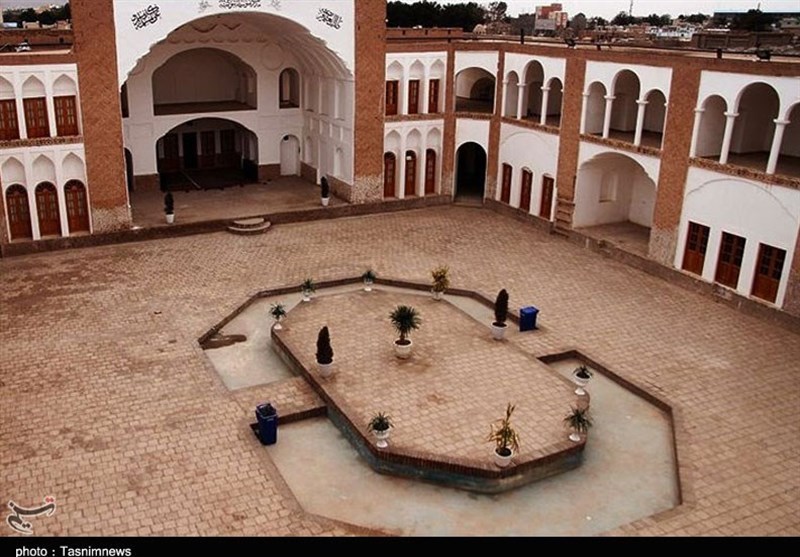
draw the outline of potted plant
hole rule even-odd
[[[384,448],[388,447],[388,439],[390,434],[390,430],[393,426],[391,418],[383,412],[376,413],[368,423],[368,430],[373,433],[377,440],[377,448]]]
[[[271,305],[270,314],[274,318],[275,322],[274,329],[281,330],[282,326],[280,322],[283,317],[285,317],[287,313],[284,305],[280,303],[275,303]]]
[[[502,289],[498,294],[495,301],[494,310],[495,319],[492,325],[492,333],[495,340],[503,340],[507,326],[507,320],[509,296],[506,290]]]
[[[171,192],[167,192],[164,197],[164,210],[166,218],[166,222],[171,225],[174,221],[174,200],[173,196]]]
[[[333,358],[334,354],[330,342],[329,328],[325,326],[320,329],[318,334],[316,356],[319,370],[322,377],[328,377],[333,374]]]
[[[496,421],[491,427],[490,433],[487,440],[495,443],[494,458],[495,464],[499,467],[503,468],[507,467],[510,463],[514,453],[519,451],[519,437],[515,429],[511,424],[511,417],[516,407],[510,403],[507,406],[505,417]]]
[[[586,365],[582,364],[572,372],[573,380],[578,386],[575,392],[576,395],[581,396],[586,396],[586,391],[582,388],[586,386],[593,375],[593,373]]]
[[[301,289],[303,294],[302,302],[310,302],[313,294],[316,290],[316,286],[314,282],[311,278],[306,278],[301,285]]]
[[[364,291],[368,292],[372,290],[372,286],[377,275],[370,269],[369,269],[363,273],[361,277],[363,281],[364,287]]]
[[[422,322],[416,309],[410,306],[400,305],[395,308],[390,314],[390,319],[394,327],[401,337],[394,341],[395,352],[396,356],[401,359],[408,359],[411,355],[413,344],[408,337],[411,331],[418,329]]]
[[[581,407],[573,407],[570,412],[564,417],[564,422],[567,427],[573,431],[568,438],[574,442],[579,442],[581,439],[581,434],[586,434],[593,424],[590,416],[589,415],[589,407],[579,408]]]
[[[330,199],[330,190],[328,181],[326,177],[322,177],[320,182],[321,192],[321,200],[322,206],[327,207],[329,203]]]
[[[446,266],[441,266],[431,271],[432,281],[432,292],[435,300],[440,300],[443,294],[449,286],[449,268]]]

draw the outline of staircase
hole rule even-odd
[[[574,211],[575,205],[573,201],[561,198],[558,198],[556,206],[556,215],[555,226],[552,232],[566,237],[572,228],[572,216]]]
[[[246,236],[262,234],[267,232],[272,227],[271,222],[266,221],[264,218],[257,217],[257,218],[244,219],[232,221],[227,227],[227,230],[231,233]]]

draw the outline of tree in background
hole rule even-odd
[[[487,22],[495,23],[508,22],[510,19],[507,14],[508,6],[506,2],[490,2],[486,14]]]
[[[686,16],[682,14],[678,19],[682,20],[688,23],[697,24],[706,24],[704,23],[712,17],[706,14],[698,13]]]
[[[487,16],[486,10],[475,2],[456,4],[450,4],[443,6],[437,2],[421,1],[410,4],[397,1],[387,3],[387,27],[411,27],[420,26],[428,28],[433,27],[456,27],[461,28],[465,31],[472,31],[476,25],[484,23]],[[505,2],[496,2],[498,8]]]
[[[3,11],[3,20],[9,23],[38,22],[43,25],[53,25],[58,21],[71,19],[71,12],[69,2],[64,5],[49,8],[37,14],[35,10],[31,8],[25,9],[8,9]]]
[[[771,30],[773,24],[777,23],[777,18],[770,14],[766,14],[756,9],[751,9],[745,14],[735,17],[729,28],[735,30],[755,32],[761,32]]]
[[[572,17],[569,23],[569,27],[573,29],[574,33],[578,36],[587,28],[588,22],[585,14],[581,12]]]
[[[660,16],[656,14],[651,14],[645,18],[644,17],[644,21],[651,26],[660,27],[671,25],[672,19],[669,14],[665,14]]]

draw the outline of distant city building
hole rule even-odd
[[[562,4],[558,3],[554,3],[547,6],[536,6],[535,12],[536,16],[534,28],[535,31],[555,31],[566,28],[569,20],[569,16],[567,12],[563,10]]]

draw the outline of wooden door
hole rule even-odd
[[[167,134],[163,139],[164,156],[161,162],[161,171],[166,172],[174,172],[180,170],[180,164],[178,138],[177,134]]]
[[[56,119],[57,134],[59,137],[70,136],[78,136],[78,130],[76,100],[75,96],[61,96],[59,97],[54,97],[54,103]]]
[[[772,246],[761,244],[760,247],[755,277],[752,292],[753,296],[772,303],[776,301],[786,257],[786,251]]]
[[[709,237],[710,235],[710,228],[700,224],[690,222],[682,269],[697,275],[702,276]]]
[[[416,164],[417,160],[416,155],[413,151],[408,151],[406,154],[405,183],[405,190],[404,188],[405,197],[411,197],[416,195],[416,178],[417,174],[416,169]]]
[[[435,194],[436,188],[436,170],[437,158],[436,151],[432,149],[426,149],[425,190],[425,195],[430,195]]]
[[[19,139],[19,128],[16,107],[16,102],[13,98],[6,100],[0,100],[0,140],[14,140]]]
[[[545,176],[542,180],[542,196],[539,216],[547,220],[552,220],[552,209],[554,193],[554,178]]]
[[[190,169],[198,168],[198,142],[197,133],[192,132],[182,134],[183,154],[183,168]]]
[[[524,169],[522,173],[521,191],[520,208],[526,213],[530,213],[530,208],[532,193],[532,183],[533,175],[531,171]]]
[[[60,235],[60,218],[57,193],[54,185],[50,183],[41,183],[36,188],[36,201],[38,218],[40,235],[43,237],[48,236],[56,236]]]
[[[419,80],[409,80],[409,93],[408,114],[419,114],[419,104],[420,82]]]
[[[220,149],[221,153],[219,166],[223,168],[239,168],[241,165],[240,156],[236,150],[236,132],[232,129],[220,130]]]
[[[396,115],[398,112],[398,81],[386,81],[386,115]]]
[[[45,97],[39,98],[28,98],[23,101],[28,138],[32,139],[37,138],[49,137],[50,135],[46,103]]]
[[[390,198],[395,197],[396,164],[396,156],[392,153],[386,153],[384,157],[384,198]]]
[[[200,161],[200,168],[212,168],[216,166],[216,135],[214,131],[203,131],[200,137],[201,143],[200,148],[201,152]]]
[[[65,187],[65,197],[67,212],[68,224],[70,233],[90,231],[88,209],[88,205],[85,186],[81,182],[75,181],[69,181]]]
[[[428,108],[428,112],[431,114],[435,114],[439,112],[440,79],[432,79],[429,83]]]
[[[719,259],[716,272],[715,281],[732,288],[737,288],[746,241],[746,239],[729,233],[723,233],[722,242]]]
[[[513,170],[511,166],[507,164],[503,164],[502,186],[501,193],[501,202],[508,204],[510,203],[511,185]]]
[[[25,188],[19,185],[11,185],[6,192],[6,202],[9,220],[10,235],[11,240],[24,239],[32,239],[32,228],[29,209],[27,192]]]

